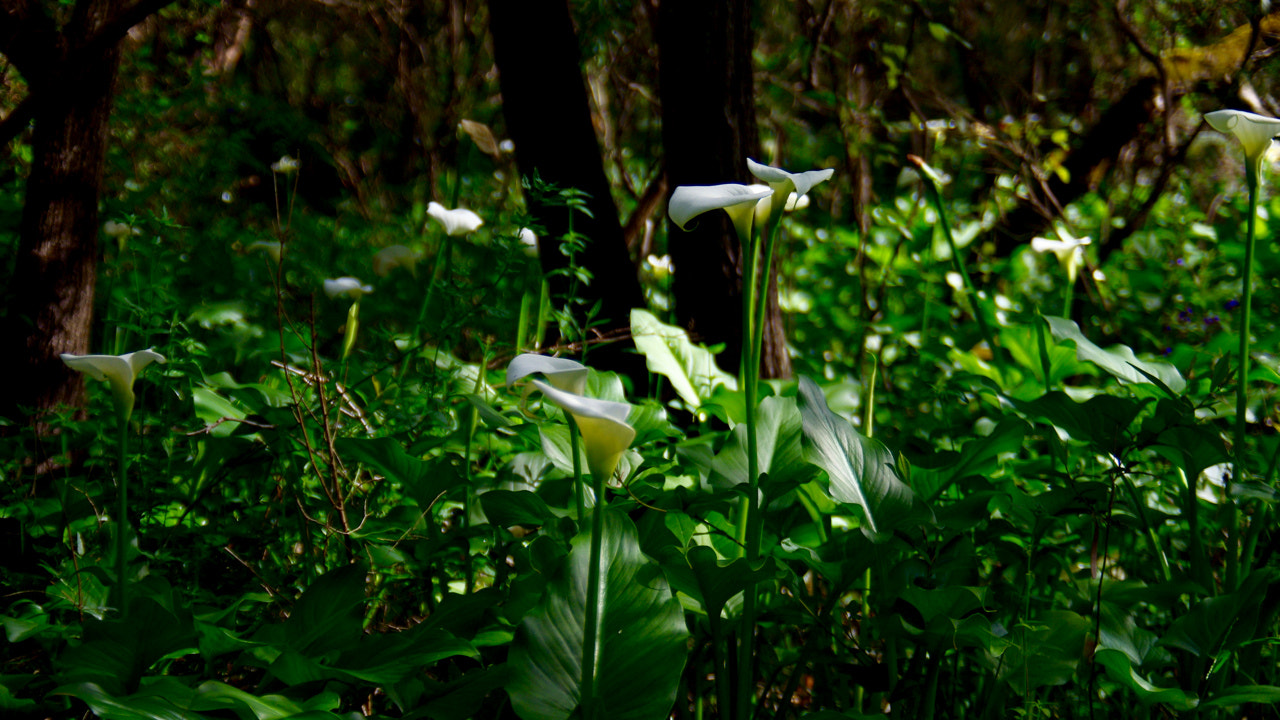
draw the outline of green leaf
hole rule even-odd
[[[709,398],[717,385],[724,385],[736,390],[736,382],[733,376],[719,369],[712,354],[707,349],[693,345],[684,329],[662,323],[650,313],[641,309],[632,309],[631,314],[632,337],[638,350],[646,357],[648,370],[668,378],[676,392],[689,408],[698,408],[703,400]]]
[[[1099,648],[1094,655],[1094,661],[1107,669],[1108,676],[1113,680],[1131,689],[1143,703],[1163,703],[1175,710],[1184,711],[1193,709],[1199,704],[1196,694],[1190,694],[1178,688],[1163,688],[1153,684],[1140,674],[1129,656],[1125,653],[1113,648]]]
[[[1181,649],[1200,657],[1214,657],[1223,651],[1233,650],[1254,637],[1263,600],[1280,575],[1280,569],[1264,568],[1253,573],[1244,581],[1238,591],[1202,600],[1195,605],[1184,615],[1177,619],[1161,639],[1159,644]]]
[[[1075,342],[1078,358],[1095,364],[1117,378],[1128,383],[1151,383],[1146,374],[1159,380],[1175,393],[1180,393],[1186,388],[1186,382],[1174,366],[1163,362],[1146,362],[1139,360],[1129,347],[1121,345],[1109,350],[1104,350],[1090,341],[1083,335],[1075,322],[1058,317],[1044,317],[1054,338],[1059,341]]]
[[[1027,690],[1049,685],[1062,685],[1070,679],[1084,653],[1086,639],[1091,629],[1091,622],[1078,614],[1067,610],[1049,610],[1035,619],[1033,629],[1017,628],[1010,635],[1010,644],[1003,656],[1001,676],[1014,690],[1021,694]]]
[[[712,547],[697,545],[689,549],[686,556],[663,567],[676,589],[697,600],[709,616],[718,617],[729,600],[746,589],[773,577],[774,565],[770,559],[757,569],[751,569],[744,557],[722,564]]]
[[[1200,705],[1203,707],[1213,707],[1234,706],[1248,703],[1271,704],[1280,704],[1280,687],[1267,685],[1256,685],[1254,686],[1232,686],[1225,688],[1210,699]]]
[[[500,527],[522,526],[529,527],[539,527],[555,516],[542,498],[532,492],[522,491],[491,490],[480,496],[480,501],[485,514],[491,523]]]
[[[866,522],[864,530],[873,541],[884,541],[900,525],[905,525],[913,514],[916,494],[899,477],[893,455],[882,443],[859,434],[847,421],[829,410],[824,396],[816,384],[803,375],[799,381],[798,399],[803,422],[803,432],[807,456],[810,462],[826,470],[829,474],[831,495],[838,501],[855,504],[862,508]]]
[[[465,481],[445,459],[424,461],[409,455],[397,440],[387,437],[371,439],[339,438],[336,442],[336,448],[340,454],[352,457],[401,486],[423,509],[431,507],[437,499],[451,489],[460,485]]]
[[[665,720],[673,707],[675,692],[686,658],[687,631],[682,612],[658,566],[641,553],[636,530],[630,519],[621,513],[605,513],[601,555],[600,629],[598,635],[596,697],[581,698],[581,665],[591,540],[589,531],[575,536],[565,569],[550,583],[543,601],[524,618],[510,652],[511,680],[507,687],[514,709],[525,720],[566,720],[581,703],[588,714],[615,720]]]
[[[304,653],[319,655],[329,650],[350,648],[359,640],[363,633],[361,609],[365,598],[365,568],[352,564],[326,573],[315,580],[300,596],[283,626],[285,641],[289,647]]]
[[[802,442],[802,418],[794,399],[772,396],[765,399],[759,404],[756,417],[758,467],[761,473],[768,475],[767,485],[775,487],[805,480],[812,474],[811,466],[805,460]],[[747,428],[746,423],[738,423],[730,439],[716,456],[712,464],[710,481],[714,485],[723,487],[748,483]]]

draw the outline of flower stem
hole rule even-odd
[[[583,720],[592,720],[596,714],[596,695],[595,674],[596,648],[599,637],[599,612],[601,589],[601,560],[604,511],[606,506],[604,481],[603,477],[593,477],[593,490],[595,497],[593,509],[587,592],[585,611],[582,665],[582,676],[580,692],[580,708]]]
[[[1248,178],[1248,208],[1246,250],[1243,278],[1242,302],[1243,310],[1240,334],[1237,386],[1235,434],[1233,439],[1234,453],[1233,471],[1226,481],[1228,541],[1226,561],[1226,592],[1232,592],[1237,588],[1239,577],[1239,533],[1236,502],[1231,491],[1233,484],[1242,480],[1247,472],[1245,465],[1246,450],[1245,439],[1247,420],[1247,404],[1252,286],[1259,178],[1252,172]]]
[[[127,451],[128,441],[128,419],[121,419],[119,423],[118,452],[118,486],[115,549],[116,581],[116,603],[123,619],[128,617],[128,596],[125,558],[127,545],[128,525],[127,513],[128,503],[127,491],[128,487],[128,455]]]
[[[746,502],[739,506],[743,511],[739,518],[738,534],[748,566],[754,568],[759,562],[761,538],[761,523],[759,501],[759,470],[756,413],[758,398],[758,386],[763,333],[763,307],[767,305],[770,255],[773,235],[770,231],[765,255],[761,259],[758,240],[753,232],[745,241],[743,284],[744,331],[740,372],[745,398],[745,418],[747,426],[748,484]],[[756,583],[750,582],[745,589],[740,629],[738,634],[735,713],[737,720],[749,719],[754,688],[753,657],[757,604]],[[761,276],[765,283],[765,292],[760,292]]]
[[[951,229],[939,189],[933,179],[921,171],[921,176],[928,194],[938,214],[939,224],[950,249],[954,268],[961,277],[974,317],[978,323],[980,332],[988,346],[1002,382],[1008,378],[1003,358],[994,340],[979,301],[979,297],[965,265],[961,260]]]

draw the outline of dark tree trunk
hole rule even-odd
[[[80,375],[71,372],[59,359],[60,353],[89,353],[96,274],[99,218],[97,208],[113,90],[119,62],[118,36],[110,40],[102,35],[123,5],[119,0],[89,0],[77,4],[70,22],[59,31],[32,5],[17,2],[5,8],[12,24],[1,39],[0,51],[17,53],[15,62],[29,83],[34,117],[33,163],[26,187],[19,250],[9,288],[9,311],[3,337],[8,345],[18,348],[19,382],[6,384],[1,411],[12,418],[30,418],[42,434],[46,429],[43,415],[59,406],[83,406],[84,390]]]
[[[666,171],[670,187],[752,182],[745,163],[748,156],[760,158],[752,79],[753,35],[750,28],[750,3],[728,0],[687,0],[661,3],[658,20],[659,72]],[[674,290],[677,319],[697,341],[726,346],[718,362],[727,369],[737,369],[742,347],[742,251],[724,212],[704,215],[689,233],[674,227],[668,244],[674,267]],[[791,372],[776,297],[776,282],[770,279],[770,305],[761,367],[766,377],[782,377]]]
[[[587,302],[578,306],[578,322],[585,322],[585,311],[598,302],[597,327],[587,337],[626,333],[631,309],[645,305],[635,266],[628,254],[618,214],[603,167],[581,71],[579,49],[566,0],[493,0],[490,4],[490,23],[503,100],[503,112],[521,173],[528,178],[537,174],[542,180],[564,189],[575,189],[586,193],[589,216],[532,198],[530,210],[543,231],[538,238],[543,272],[551,273],[567,266],[568,259],[560,251],[560,239],[571,230],[588,238],[585,250],[577,256],[577,263],[591,272],[591,282],[577,291]],[[624,355],[618,342],[592,362],[627,372],[635,379],[643,378],[643,365],[637,366],[634,355]],[[562,272],[551,277],[551,294],[562,296],[570,290],[570,281]]]

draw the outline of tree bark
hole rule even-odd
[[[123,0],[80,0],[66,25],[59,29],[34,1],[8,0],[3,8],[4,26],[0,33],[0,50],[22,73],[30,88],[21,116],[6,118],[1,136],[10,139],[18,134],[11,123],[34,119],[32,167],[27,181],[15,274],[9,285],[9,310],[1,337],[9,347],[19,347],[17,381],[0,385],[0,412],[14,420],[31,420],[39,435],[48,431],[47,414],[59,406],[83,406],[85,395],[80,375],[70,371],[58,358],[61,353],[88,354],[90,346],[98,248],[98,203],[110,112],[120,56],[119,41],[130,27],[173,0],[145,0],[129,5]]]
[[[584,302],[575,307],[578,323],[586,322],[586,312],[598,302],[597,320],[602,321],[586,338],[625,335],[632,308],[645,306],[634,263],[629,256],[596,139],[581,69],[579,48],[566,0],[491,0],[490,23],[503,103],[503,112],[521,173],[527,178],[534,175],[562,189],[577,189],[587,194],[586,207],[591,216],[530,197],[530,210],[543,232],[539,234],[539,253],[544,274],[567,268],[568,258],[560,252],[561,240],[570,230],[587,238],[587,245],[575,261],[592,273],[591,282],[577,290]],[[599,364],[628,373],[637,381],[644,376],[643,366],[636,363],[636,356],[622,353],[621,344],[615,343],[601,355],[591,352]],[[570,292],[571,280],[561,272],[550,276],[552,297]]]
[[[748,156],[759,157],[752,74],[753,35],[750,24],[750,3],[727,0],[686,0],[660,4],[657,35],[660,61],[659,74],[666,170],[670,186],[752,182],[745,163]],[[687,233],[673,228],[669,244],[674,270],[674,292],[678,322],[699,342],[725,345],[718,362],[729,370],[739,366],[742,346],[742,250],[724,212],[700,216],[698,224]],[[776,277],[768,279],[769,305],[761,370],[766,377],[782,377],[791,373],[777,300]]]

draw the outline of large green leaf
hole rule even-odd
[[[445,460],[425,461],[409,455],[399,442],[391,438],[383,437],[371,439],[339,438],[335,443],[339,453],[354,458],[395,482],[424,509],[430,507],[441,495],[465,481]]]
[[[581,698],[581,665],[590,557],[590,532],[576,535],[564,570],[551,583],[542,602],[525,616],[508,657],[512,672],[508,689],[514,709],[525,720],[565,720],[582,702],[585,716],[622,720],[662,720],[668,716],[675,700],[675,692],[685,661],[688,634],[682,612],[658,566],[641,553],[636,528],[626,515],[606,512],[603,525],[598,643],[596,649],[596,697]]]
[[[1131,348],[1121,345],[1109,350],[1102,349],[1084,336],[1075,322],[1061,318],[1044,317],[1054,338],[1059,341],[1067,341],[1075,343],[1078,358],[1095,364],[1114,376],[1128,383],[1152,383],[1150,377],[1156,378],[1175,393],[1180,393],[1186,388],[1186,382],[1174,366],[1163,362],[1147,362],[1138,359]]]
[[[718,617],[729,600],[746,589],[772,577],[776,569],[771,558],[754,571],[743,557],[721,563],[712,547],[701,545],[694,545],[685,556],[666,564],[664,568],[674,587],[699,602],[708,615]]]
[[[638,350],[646,357],[648,369],[669,379],[674,390],[690,408],[700,407],[702,400],[710,397],[713,390],[717,385],[725,385],[731,388],[737,388],[734,377],[720,370],[715,363],[714,356],[707,349],[693,345],[684,329],[662,323],[650,313],[641,309],[633,309],[631,313],[632,336]]]
[[[802,419],[794,399],[772,396],[765,399],[759,404],[756,415],[758,470],[767,476],[771,487],[785,486],[808,479],[813,473],[811,465],[805,461],[802,443]],[[747,427],[744,422],[735,427],[730,439],[716,456],[711,467],[711,483],[718,486],[731,486],[748,483]]]
[[[1113,680],[1131,689],[1143,703],[1164,703],[1176,710],[1185,711],[1195,708],[1199,701],[1194,693],[1190,694],[1180,689],[1160,687],[1152,683],[1143,676],[1127,654],[1117,649],[1104,647],[1095,650],[1094,661],[1107,669],[1108,676]]]
[[[899,524],[905,524],[912,514],[916,502],[914,492],[899,477],[892,453],[881,443],[858,433],[847,420],[830,411],[822,391],[808,378],[800,377],[798,398],[803,422],[803,433],[808,460],[829,472],[831,496],[842,502],[856,504],[862,508],[866,522],[864,530],[872,540],[886,540]]]
[[[1077,665],[1084,655],[1086,639],[1091,629],[1091,620],[1069,610],[1049,610],[1031,622],[1032,627],[1016,629],[1009,637],[1011,644],[1004,652],[1000,677],[1021,694],[1041,686],[1065,684],[1071,677]]]

